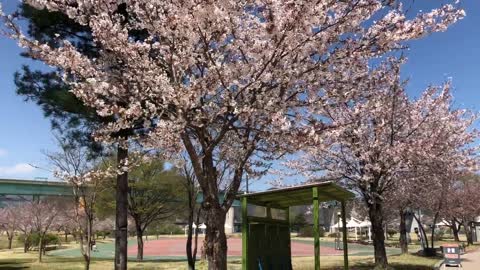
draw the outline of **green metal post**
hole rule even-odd
[[[346,202],[342,200],[341,205],[341,211],[343,227],[342,229],[343,233],[343,240],[344,260],[344,269],[347,270],[349,269],[348,262],[348,250],[347,235],[347,231],[346,212],[346,205],[345,207]]]
[[[242,270],[247,270],[248,268],[248,235],[249,231],[248,218],[247,197],[243,197],[242,200]]]
[[[313,212],[314,226],[313,230],[314,238],[314,258],[315,270],[320,270],[320,251],[319,230],[319,208],[318,191],[318,187],[313,187]]]
[[[290,228],[290,224],[291,226],[290,221],[290,207],[288,207],[284,210],[286,211],[286,221],[288,222],[289,230]]]
[[[288,233],[289,233],[288,237],[289,241],[289,254],[288,252],[289,262],[290,264],[288,269],[292,269],[291,261],[292,263],[291,256],[291,235],[290,237],[291,231],[290,214],[290,207],[288,207],[285,209],[286,213],[286,218],[288,229]]]

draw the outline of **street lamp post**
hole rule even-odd
[[[339,250],[341,249],[340,236],[341,229],[340,228],[340,224],[341,212],[337,212],[337,223],[338,231],[336,235],[337,241],[336,240],[337,244],[337,249]]]

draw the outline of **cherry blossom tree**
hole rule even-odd
[[[428,239],[424,225],[424,219],[419,215],[418,210],[425,211],[433,213],[434,219],[438,219],[443,210],[445,194],[448,193],[451,183],[450,179],[446,177],[437,171],[424,171],[419,175],[419,170],[404,171],[395,181],[395,187],[394,196],[384,196],[385,208],[397,210],[399,221],[399,231],[400,235],[399,240],[402,254],[408,254],[408,242],[407,219],[415,219],[419,225],[419,232],[426,241],[423,245],[425,248],[429,248]],[[432,248],[433,246],[433,232],[432,230]]]
[[[90,160],[90,150],[86,147],[73,140],[66,140],[56,136],[59,151],[55,152],[46,152],[45,155],[54,167],[56,175],[72,185],[74,200],[71,208],[63,210],[63,217],[69,219],[74,220],[76,224],[76,231],[80,245],[80,249],[85,262],[85,269],[89,270],[91,259],[91,247],[94,240],[94,222],[96,218],[95,211],[95,207],[97,200],[97,196],[103,187],[100,183],[102,179],[111,176],[111,172],[109,167],[103,168],[97,168],[100,162],[99,160]]]
[[[73,202],[72,204],[68,204],[68,207],[66,207],[60,212],[58,217],[58,221],[55,227],[56,230],[64,233],[64,242],[68,242],[68,235],[72,235],[73,236],[75,241],[77,241],[77,228],[78,226],[75,220],[74,207]]]
[[[475,211],[463,211],[461,205],[469,200],[474,203],[476,200],[471,196],[476,196],[472,186],[468,186],[473,189],[464,190],[462,179],[467,179],[472,176],[472,172],[476,169],[477,158],[473,153],[474,148],[467,146],[468,152],[463,152],[464,158],[449,160],[448,157],[457,156],[453,151],[464,148],[464,146],[456,144],[454,147],[450,140],[449,144],[452,148],[445,147],[439,148],[435,155],[432,150],[432,157],[440,157],[444,160],[434,159],[430,158],[430,161],[415,162],[416,164],[408,173],[404,173],[400,179],[396,180],[395,191],[395,196],[390,196],[387,200],[390,205],[400,211],[400,242],[402,251],[408,252],[406,226],[405,221],[408,216],[413,217],[419,223],[419,231],[425,240],[425,248],[434,249],[435,236],[435,225],[442,219],[447,222],[452,229],[456,241],[459,241],[458,236],[458,231],[463,223],[459,217],[467,213],[474,215]],[[443,130],[447,136],[440,138],[433,138],[431,139],[437,141],[449,140],[445,137],[455,137],[460,140],[469,141],[471,139],[464,136],[471,136],[478,137],[477,131],[466,132],[465,128],[458,131],[459,136],[447,131],[439,122],[438,128]],[[432,228],[430,246],[425,229],[425,222],[416,210],[429,213],[431,217],[429,221]]]
[[[427,13],[421,13],[412,19],[407,19],[401,6],[392,1],[370,0],[313,2],[309,1],[153,1],[147,0],[121,1],[99,0],[95,1],[43,0],[30,0],[26,2],[36,7],[64,13],[77,22],[90,28],[100,55],[94,59],[84,56],[68,40],[60,41],[58,48],[43,44],[24,36],[12,17],[4,16],[6,28],[3,33],[19,41],[30,55],[64,71],[64,77],[77,97],[103,117],[111,117],[116,120],[106,124],[95,133],[98,140],[127,144],[118,133],[142,127],[144,145],[159,148],[171,157],[187,152],[205,200],[202,205],[206,218],[207,253],[210,269],[226,269],[226,239],[224,229],[225,217],[245,176],[255,177],[262,173],[272,159],[293,147],[290,143],[295,136],[315,137],[329,126],[323,120],[323,107],[331,102],[343,104],[356,94],[355,80],[369,75],[365,65],[369,59],[402,47],[402,41],[418,38],[432,32],[445,30],[448,25],[463,17],[464,12],[449,4]],[[230,178],[223,201],[219,197],[218,176],[224,172]],[[119,269],[126,269],[126,248],[118,265]]]
[[[25,204],[26,215],[31,217],[31,227],[33,231],[39,234],[38,259],[42,263],[42,257],[45,248],[44,243],[44,238],[46,234],[51,228],[60,212],[61,206],[60,208],[61,202],[54,198],[41,198],[43,199],[34,200],[29,202]]]
[[[454,241],[459,242],[460,242],[459,234],[462,226],[461,220],[460,222],[455,216],[453,219],[449,220],[445,220],[444,223],[450,228],[453,235]]]
[[[188,265],[188,270],[195,270],[195,266],[197,258],[198,244],[198,237],[199,229],[193,225],[199,226],[200,222],[201,212],[202,208],[198,206],[197,200],[200,193],[200,189],[194,173],[193,168],[189,165],[187,157],[185,160],[182,170],[183,179],[183,184],[186,192],[188,205],[188,231],[186,245],[186,250]]]
[[[477,153],[478,147],[474,147],[472,143],[477,140],[479,135],[478,131],[471,127],[477,117],[465,110],[457,109],[452,109],[452,96],[446,91],[437,97],[443,99],[442,103],[432,103],[436,105],[421,131],[419,140],[426,142],[423,146],[423,151],[412,159],[411,166],[415,176],[412,183],[415,188],[410,194],[416,209],[425,209],[431,212],[433,216],[431,238],[431,248],[434,249],[434,237],[435,225],[448,209],[449,206],[448,199],[455,190],[455,186],[458,181],[466,175],[474,173],[478,168],[478,157]],[[431,95],[426,102],[432,102],[435,98]],[[427,241],[426,234],[424,239]],[[428,249],[428,241],[426,245]]]
[[[291,166],[312,172],[326,172],[332,177],[339,179],[342,184],[358,192],[362,197],[369,210],[369,217],[372,223],[373,239],[376,265],[383,267],[387,266],[384,242],[384,206],[389,197],[408,196],[414,193],[402,194],[402,185],[416,185],[423,188],[418,194],[417,202],[442,199],[442,193],[432,193],[430,189],[438,186],[443,190],[443,180],[448,181],[452,175],[473,165],[475,148],[469,146],[477,137],[477,133],[469,129],[475,117],[463,110],[453,110],[452,105],[452,98],[449,92],[451,84],[447,83],[440,87],[429,87],[418,100],[411,101],[406,94],[403,82],[399,80],[400,61],[391,59],[370,72],[370,76],[362,83],[357,83],[358,87],[365,87],[363,94],[348,103],[336,104],[325,109],[331,123],[338,128],[324,132],[323,140],[309,148],[304,157],[300,161],[292,162]]]
[[[115,223],[114,218],[110,217],[105,217],[107,218],[100,219],[96,222],[94,224],[95,231],[100,232],[102,232],[103,238],[104,239],[105,239],[108,233],[114,231],[115,229]]]
[[[408,254],[409,234],[407,228],[407,219],[413,219],[413,213],[412,209],[413,205],[411,192],[416,192],[415,187],[411,182],[413,176],[408,174],[404,174],[396,180],[396,193],[400,195],[396,196],[391,196],[385,197],[385,208],[391,209],[395,209],[397,212],[397,216],[399,219],[399,242],[402,255],[403,254]]]
[[[480,196],[478,196],[480,189],[480,182],[477,174],[468,174],[455,180],[455,182],[450,193],[445,196],[445,206],[443,214],[444,218],[449,221],[451,227],[455,234],[456,229],[456,241],[459,241],[458,236],[458,232],[461,226],[463,226],[467,237],[467,244],[473,244],[472,230],[469,224],[474,221],[476,217],[480,216],[480,210],[478,206],[480,203]]]
[[[27,240],[29,235],[32,233],[33,227],[33,217],[31,212],[28,207],[28,203],[23,203],[18,205],[17,206],[17,212],[21,214],[19,219],[17,225],[18,230],[22,233],[24,241],[24,253],[27,253],[29,248],[29,244]]]
[[[419,232],[422,236],[423,241],[424,253],[429,256],[435,256],[434,244],[435,238],[435,224],[439,222],[444,212],[446,206],[445,202],[448,195],[452,190],[453,179],[448,175],[440,175],[436,173],[431,173],[426,180],[423,180],[417,188],[416,192],[420,193],[420,196],[414,196],[418,198],[413,204],[414,208],[421,210],[421,214],[426,212],[430,214],[428,219],[422,217],[418,211],[412,211],[414,219],[417,221]],[[428,225],[431,229],[430,242],[428,239],[426,228]]]
[[[12,249],[12,242],[15,235],[15,232],[18,228],[18,224],[20,221],[21,216],[20,218],[21,213],[18,208],[13,205],[9,204],[11,205],[4,206],[0,210],[0,228],[6,232],[8,241],[8,249]]]

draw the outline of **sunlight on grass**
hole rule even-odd
[[[84,269],[83,261],[81,257],[69,258],[65,258],[45,255],[43,263],[37,262],[37,254],[33,252],[25,253],[20,249],[15,249],[12,251],[0,251],[0,269],[24,269],[47,270],[71,270]],[[432,269],[433,265],[438,261],[438,258],[426,258],[413,255],[399,255],[395,256],[389,256],[389,261],[393,269],[404,270],[422,270]],[[164,270],[162,269],[181,270],[186,269],[186,262],[161,261],[147,262],[129,262],[129,269]],[[343,256],[321,256],[321,269],[343,269]],[[350,263],[351,269],[365,270],[369,269],[373,269],[372,258],[358,256],[350,258]],[[313,257],[295,257],[292,264],[294,270],[313,270]],[[91,270],[102,270],[113,269],[113,265],[111,260],[97,260],[92,261]],[[241,269],[241,261],[237,259],[235,260],[229,260],[228,270],[237,270]],[[198,262],[197,270],[206,270],[207,266],[205,262]]]

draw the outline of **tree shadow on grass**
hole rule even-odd
[[[28,269],[29,267],[24,265],[24,263],[28,263],[31,261],[27,260],[23,260],[7,259],[3,259],[1,260],[0,261],[0,269],[3,270],[9,270],[24,269]]]
[[[432,270],[432,267],[421,265],[408,265],[392,263],[393,264],[389,264],[389,270]],[[370,270],[375,269],[375,268],[374,264],[367,264],[363,265],[356,265],[349,268],[351,270]],[[334,270],[339,270],[344,268],[342,267],[337,267],[339,268],[334,268]]]
[[[43,263],[38,263],[37,258],[4,258],[0,259],[0,270],[19,269],[35,269],[39,267],[42,269],[49,269],[49,264],[62,265],[69,265],[77,263],[82,263],[84,262],[83,258],[64,258],[49,256],[43,256]],[[14,256],[16,255],[11,255]],[[57,269],[59,268],[54,268]]]

